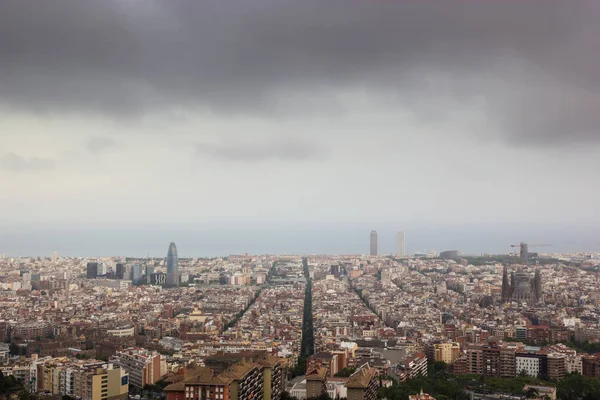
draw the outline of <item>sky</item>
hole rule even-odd
[[[166,254],[169,242],[177,242],[181,256],[204,256],[247,253],[367,253],[371,228],[379,231],[381,252],[393,253],[395,232],[404,229],[408,252],[455,249],[468,253],[507,252],[515,242],[551,243],[554,251],[600,251],[600,214],[598,210],[600,154],[600,1],[518,0],[491,1],[471,0],[255,0],[251,1],[133,0],[74,1],[2,0],[0,10],[0,253],[15,255],[127,255]]]

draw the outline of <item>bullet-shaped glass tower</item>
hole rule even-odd
[[[179,284],[178,256],[176,244],[172,242],[169,247],[167,257],[167,282],[166,282],[168,286],[178,286]]]

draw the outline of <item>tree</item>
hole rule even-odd
[[[142,391],[156,393],[161,393],[163,388],[162,388],[155,384],[149,385],[151,384],[146,384],[142,389]]]
[[[289,392],[285,391],[283,391],[280,398],[282,400],[297,400],[297,398],[293,396],[291,396]]]
[[[354,367],[345,367],[337,373],[336,372],[335,377],[350,377],[356,370],[356,368]]]
[[[315,397],[311,397],[306,400],[331,400],[331,397],[326,394],[322,394],[320,395]]]
[[[0,394],[9,394],[26,392],[21,384],[17,380],[14,376],[4,376],[0,370]]]
[[[447,370],[447,364],[443,361],[434,361],[433,365],[433,369],[434,373],[443,372]]]
[[[534,399],[539,397],[539,390],[533,387],[529,387],[528,389],[524,391],[524,394],[527,399]]]
[[[10,343],[9,348],[10,355],[16,356],[17,355],[21,355],[21,349],[18,345],[14,343]]]
[[[292,378],[303,375],[306,373],[306,368],[307,358],[306,356],[302,356],[300,357],[299,357],[298,361],[295,367],[290,370],[291,379]]]
[[[581,399],[585,400],[600,399],[600,380],[594,378],[582,376],[578,374],[570,374],[561,380],[557,385],[557,394],[559,399],[566,400],[579,400]]]
[[[36,395],[25,390],[23,390],[18,393],[18,399],[21,400],[38,400],[38,398]]]

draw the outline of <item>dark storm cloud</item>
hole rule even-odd
[[[35,157],[26,158],[12,152],[8,152],[0,156],[0,168],[12,172],[37,172],[46,171],[54,168],[55,164],[52,159]]]
[[[196,149],[198,157],[210,157],[227,161],[250,162],[260,162],[270,160],[301,161],[306,161],[324,158],[328,154],[324,149],[311,143],[286,139],[287,140],[280,139],[264,142],[251,141],[243,142],[204,143],[196,145]]]
[[[413,0],[393,1],[337,0],[170,1],[114,0],[92,1],[70,0],[5,0],[0,3],[0,98],[7,106],[37,111],[91,112],[125,116],[169,108],[203,107],[219,112],[270,113],[279,102],[298,92],[314,94],[355,88],[376,97],[382,94],[395,99],[388,107],[423,108],[432,112],[448,108],[447,97],[466,106],[483,104],[492,131],[497,129],[510,141],[538,145],[567,142],[588,142],[599,138],[600,114],[600,23],[600,1],[518,0],[489,1],[473,0]],[[294,107],[285,101],[291,112],[302,113],[301,103]]]

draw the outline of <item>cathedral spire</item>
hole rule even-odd
[[[535,271],[534,280],[534,290],[536,301],[537,302],[541,301],[542,299],[542,284],[540,270],[538,267]]]
[[[510,289],[508,277],[508,273],[507,266],[504,266],[503,270],[502,285],[501,296],[501,300],[503,303],[507,301],[508,301],[510,294]]]

